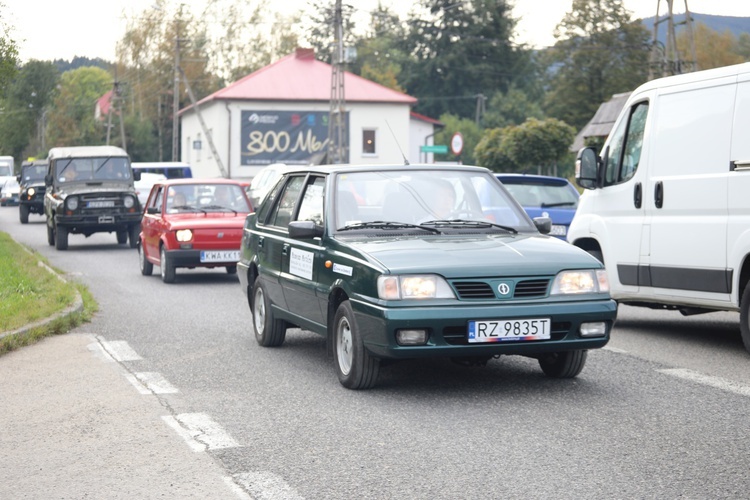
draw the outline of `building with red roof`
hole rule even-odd
[[[325,162],[331,94],[332,66],[315,59],[313,49],[297,49],[297,51],[245,77],[180,111],[181,141],[181,160],[190,164],[195,176],[221,176],[222,172],[207,141],[206,132],[195,108],[199,110],[226,175],[233,178],[251,178],[263,167],[271,163],[308,164]],[[439,121],[411,112],[418,99],[345,71],[344,76],[347,162],[355,164],[376,163],[403,163],[405,157],[411,162],[432,161],[431,155],[420,154],[420,146],[430,143],[436,128],[443,127]]]

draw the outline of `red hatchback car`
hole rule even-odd
[[[145,207],[138,244],[140,268],[142,275],[152,275],[154,264],[160,267],[162,280],[166,283],[174,283],[177,267],[190,268],[203,267],[208,268],[225,267],[228,274],[236,274],[245,217],[252,211],[250,203],[240,182],[224,179],[188,179],[161,180],[152,187]]]

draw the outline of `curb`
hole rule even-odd
[[[77,289],[73,287],[75,294],[75,298],[72,305],[57,313],[45,319],[39,320],[12,331],[0,333],[0,340],[10,336],[22,334],[32,330],[46,325],[72,314],[82,312],[83,308],[83,301],[81,296]],[[67,285],[68,281],[41,260],[37,262],[39,266],[43,267]],[[14,239],[21,247],[31,255],[35,254],[24,245],[19,243]]]

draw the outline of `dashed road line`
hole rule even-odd
[[[137,354],[129,345],[126,341],[105,341],[100,338],[102,337],[96,337],[98,338],[103,350],[114,360],[120,362],[142,360],[142,357]]]
[[[172,394],[180,392],[159,373],[155,372],[139,372],[137,373],[129,374],[125,375],[128,380],[140,393],[145,395],[150,394]]]
[[[686,369],[662,369],[657,371],[664,374],[687,380],[726,391],[745,396],[750,396],[750,387],[719,377],[705,375],[695,371]]]
[[[304,500],[304,497],[288,484],[279,476],[270,472],[254,472],[242,473],[233,475],[233,480],[249,492],[252,498],[259,500]]]
[[[215,422],[208,415],[201,413],[187,413],[174,416],[163,416],[162,419],[180,435],[194,451],[198,452],[219,449],[237,447],[240,445],[232,438]]]

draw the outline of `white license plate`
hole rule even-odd
[[[551,230],[549,234],[555,236],[565,236],[567,232],[567,230],[566,226],[562,225],[552,225],[552,226]]]
[[[200,256],[200,262],[237,262],[240,258],[240,254],[239,250],[224,250],[222,251],[201,251]]]
[[[115,206],[115,202],[111,200],[107,200],[109,201],[89,201],[88,203],[88,207],[91,208],[108,208],[113,207]]]
[[[551,338],[551,322],[549,318],[536,318],[532,319],[496,320],[473,321],[469,321],[468,328],[468,343],[474,343],[498,342],[519,341],[531,341],[549,339]]]

